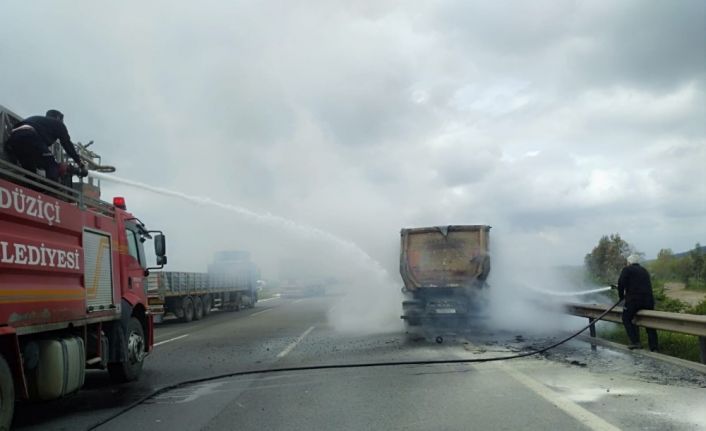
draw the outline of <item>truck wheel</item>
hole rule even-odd
[[[189,297],[185,297],[182,302],[182,306],[183,314],[182,321],[187,323],[192,321],[194,317],[194,305],[192,299]]]
[[[212,300],[210,295],[205,295],[202,297],[203,307],[203,315],[206,316],[210,314],[212,306]]]
[[[229,300],[227,307],[227,311],[233,312],[234,311],[239,311],[240,309],[240,299],[239,295],[234,297],[230,297]]]
[[[131,317],[128,323],[126,338],[127,340],[127,360],[124,362],[108,363],[108,369],[110,376],[113,381],[121,383],[136,380],[141,373],[146,353],[145,348],[146,342],[143,329],[139,320],[135,317]]]
[[[4,358],[0,355],[0,431],[9,431],[12,420],[14,411],[15,396],[13,377],[10,369]]]
[[[203,316],[203,302],[201,298],[202,297],[196,296],[194,297],[193,298],[193,310],[194,320],[201,320]]]

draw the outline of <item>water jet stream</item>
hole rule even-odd
[[[283,227],[290,230],[295,231],[308,237],[325,241],[347,251],[356,257],[359,261],[375,271],[375,276],[389,280],[389,274],[379,263],[353,242],[339,237],[326,231],[313,227],[300,224],[286,218],[269,213],[260,214],[246,208],[230,204],[219,202],[208,197],[195,196],[172,190],[122,178],[112,175],[92,171],[88,174],[96,179],[122,184],[161,195],[173,197],[193,203],[215,207],[229,211],[255,222],[268,224],[277,227]]]
[[[544,289],[532,287],[530,286],[529,288],[534,291],[548,295],[557,296],[576,296],[592,294],[602,292],[608,291],[612,288],[609,286],[593,289],[582,291],[564,292],[544,290]]]

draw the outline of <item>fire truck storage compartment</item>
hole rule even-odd
[[[84,230],[83,235],[84,257],[84,269],[87,306],[89,311],[99,311],[114,307],[113,292],[112,255],[111,239],[110,235],[104,232],[88,230]]]
[[[84,384],[85,368],[85,350],[83,340],[77,337],[70,337],[58,339],[47,339],[38,341],[39,349],[39,360],[37,366],[29,372],[29,379],[30,397],[34,400],[49,400],[58,398],[78,390]]]

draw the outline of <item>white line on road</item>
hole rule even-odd
[[[601,431],[620,431],[620,428],[616,427],[600,417],[577,404],[555,392],[540,382],[525,374],[509,365],[502,362],[493,362],[489,365],[498,369],[506,373],[520,383],[586,426],[592,430]],[[464,340],[469,347],[475,347],[473,343],[464,338]]]
[[[177,340],[184,338],[189,336],[189,334],[185,334],[180,336],[179,336],[169,339],[159,342],[154,344],[154,347],[171,342]]]
[[[271,298],[261,299],[263,300],[259,300],[256,302],[264,302],[276,299],[279,299],[279,297],[269,297]]]
[[[272,310],[272,308],[268,308],[270,309],[265,309],[251,314],[250,317],[258,315]]]
[[[298,299],[292,302],[294,303],[295,304],[302,301],[304,299]]]
[[[568,399],[563,397],[550,389],[543,384],[524,374],[504,364],[497,364],[503,371],[549,402],[565,412],[592,430],[609,431],[620,431],[620,428],[616,427],[605,420]]]
[[[293,342],[288,345],[284,350],[277,355],[277,358],[281,358],[285,356],[293,350],[310,332],[314,330],[315,326],[311,326],[300,336]]]

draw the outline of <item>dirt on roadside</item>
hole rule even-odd
[[[669,282],[664,285],[665,296],[682,301],[692,306],[694,306],[706,299],[706,292],[701,292],[686,290],[684,283],[674,282]]]

